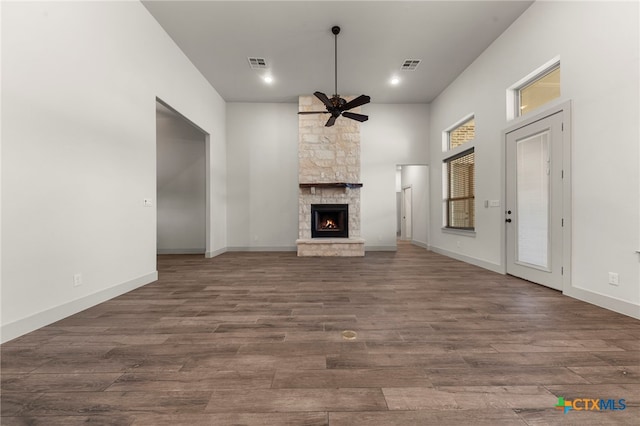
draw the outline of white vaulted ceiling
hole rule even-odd
[[[321,91],[331,95],[334,91],[334,37],[330,29],[334,24],[343,29],[338,37],[338,90],[342,95],[369,94],[375,103],[415,103],[430,102],[470,64],[519,16],[531,5],[532,1],[142,1],[148,10],[225,100],[235,102],[294,102],[299,95]],[[248,57],[265,58],[269,68],[256,70],[249,67]],[[422,59],[416,71],[400,71],[404,59]],[[268,72],[275,81],[267,85],[261,78]],[[395,75],[401,78],[400,84],[393,86],[388,82]]]

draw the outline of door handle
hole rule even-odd
[[[508,218],[504,221],[507,223],[511,223],[512,221],[512,219]]]

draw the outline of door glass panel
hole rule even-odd
[[[516,183],[517,198],[516,221],[517,226],[516,230],[517,234],[516,261],[546,269],[549,267],[549,157],[549,132],[546,131],[517,142]]]

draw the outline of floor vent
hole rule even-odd
[[[341,333],[344,340],[354,340],[357,338],[357,334],[355,331],[347,330],[346,330]]]

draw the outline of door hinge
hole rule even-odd
[[[563,180],[564,176],[564,170],[562,170],[561,173],[561,177]]]
[[[561,221],[561,227],[565,226],[564,225],[564,218],[562,218]]]
[[[564,269],[565,268],[561,267],[561,275],[563,275]]]
[[[564,123],[561,123],[561,131],[564,131]]]

